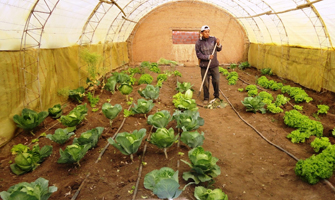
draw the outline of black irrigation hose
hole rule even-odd
[[[143,165],[144,157],[146,152],[147,146],[148,143],[146,143],[144,147],[143,153],[141,159],[139,169],[137,183],[136,181],[135,189],[132,200],[135,200],[137,194],[139,182],[141,177]],[[149,134],[147,138],[147,140],[150,139],[151,134],[153,129],[153,126],[152,126]]]
[[[280,150],[284,152],[290,156],[297,161],[300,160],[297,158],[292,154],[281,147],[275,144],[270,141],[264,136],[255,128],[250,124],[242,118],[238,112],[231,103],[221,90],[220,91],[222,95],[227,101],[230,105],[234,111],[238,116],[241,120],[249,126],[258,134],[266,141],[270,144],[274,146]],[[335,192],[335,188],[328,180],[324,179],[321,180],[326,184]]]

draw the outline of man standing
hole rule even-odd
[[[217,52],[221,51],[222,50],[222,46],[219,39],[209,35],[210,34],[210,30],[209,26],[206,25],[201,27],[201,35],[195,46],[196,54],[199,60],[200,60],[200,64],[202,80],[205,79],[203,87],[204,95],[204,99],[203,103],[208,105],[209,97],[209,91],[208,87],[209,87],[210,76],[212,76],[212,82],[214,90],[214,96],[215,98],[219,98],[219,89],[220,77],[219,68],[218,70],[219,63],[217,59]],[[205,73],[210,60],[211,60],[211,62],[208,71],[207,75],[205,78]],[[215,43],[217,44],[216,49],[216,50],[213,55],[211,55],[214,49],[215,45]]]

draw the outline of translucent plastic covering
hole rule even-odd
[[[173,1],[169,0],[119,0],[115,1],[105,0],[84,0],[80,1],[66,0],[0,0],[0,18],[0,50],[20,50],[21,45],[36,46],[43,48],[57,48],[86,43],[95,44],[107,41],[120,42],[126,41],[136,24],[142,18],[149,12],[157,7]],[[335,1],[329,0],[207,0],[202,1],[223,9],[237,18],[246,31],[250,42],[262,44],[271,44],[323,48],[333,48],[332,41],[335,37],[335,16],[333,12],[335,5]]]

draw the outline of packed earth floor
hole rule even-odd
[[[39,138],[39,146],[53,145],[53,153],[35,171],[19,176],[15,175],[11,172],[9,167],[15,156],[11,155],[10,150],[14,144],[30,144],[32,140],[42,133],[53,134],[56,128],[66,128],[56,120],[49,117],[35,131],[35,137],[28,133],[21,133],[1,149],[0,160],[0,191],[7,190],[11,186],[21,182],[34,182],[39,176],[49,180],[49,184],[57,186],[59,190],[51,195],[50,200],[71,199],[86,177],[87,178],[77,198],[83,200],[113,200],[117,199],[126,200],[132,199],[132,192],[138,177],[138,171],[144,146],[147,142],[143,140],[142,144],[132,163],[129,156],[124,155],[110,144],[100,161],[95,163],[100,153],[107,143],[107,139],[114,135],[123,120],[123,111],[114,121],[111,129],[108,119],[101,113],[101,105],[111,98],[111,104],[121,104],[124,110],[129,107],[126,103],[126,97],[117,91],[113,94],[104,90],[100,95],[99,112],[92,112],[86,97],[83,103],[87,103],[89,110],[85,120],[77,127],[76,134],[66,143],[62,145],[57,144],[44,137]],[[252,200],[256,199],[289,200],[328,200],[335,199],[335,194],[330,187],[321,181],[315,185],[310,185],[296,176],[294,170],[296,161],[288,155],[262,139],[255,131],[243,122],[229,104],[225,108],[207,109],[201,106],[203,95],[197,97],[201,82],[200,71],[198,67],[179,67],[161,66],[161,70],[177,70],[182,73],[182,77],[178,78],[178,82],[189,82],[193,84],[194,93],[193,97],[199,105],[200,116],[205,119],[205,124],[197,130],[205,133],[204,149],[220,160],[216,163],[221,167],[221,174],[215,178],[214,188],[219,188],[228,195],[229,199]],[[221,75],[220,86],[221,90],[241,116],[245,120],[272,142],[288,151],[299,159],[306,159],[315,153],[309,143],[315,138],[310,138],[304,143],[294,144],[286,137],[293,129],[284,124],[283,119],[284,113],[277,114],[267,113],[266,114],[247,112],[241,102],[247,96],[247,92],[239,92],[237,88],[244,88],[248,85],[239,79],[236,85],[229,85],[225,77]],[[143,183],[144,176],[153,170],[168,167],[179,171],[179,182],[182,188],[187,182],[182,179],[182,173],[191,169],[179,159],[188,160],[187,153],[190,149],[182,143],[179,149],[176,143],[168,149],[168,159],[165,158],[163,151],[148,142],[147,150],[144,159],[147,164],[143,168],[136,199],[158,199],[151,191],[144,188]],[[304,107],[302,114],[306,115],[315,120],[312,116],[318,110],[317,105],[321,104],[328,105],[330,109],[327,114],[320,115],[320,121],[324,127],[324,136],[329,137],[331,143],[335,145],[335,140],[331,133],[335,125],[335,94],[330,92],[318,93],[273,75],[267,78],[289,85],[303,88],[314,100],[309,103],[299,103]],[[58,164],[59,154],[59,149],[71,144],[74,137],[79,137],[81,133],[96,127],[104,127],[103,133],[96,147],[90,150],[80,162],[80,167],[75,164]],[[171,76],[164,82],[160,92],[159,100],[155,102],[155,107],[146,115],[151,115],[160,110],[168,110],[172,114],[175,108],[172,102],[172,96],[177,93],[176,89],[177,77]],[[119,132],[131,132],[143,128],[147,128],[147,137],[151,127],[147,122],[143,115],[135,115],[127,118],[123,127]],[[248,68],[243,71],[235,69],[242,80],[251,84],[255,84],[257,78],[261,76],[261,72],[254,68]],[[195,199],[193,195],[195,186],[190,184],[179,198],[188,199]],[[146,86],[135,84],[133,92],[128,96],[134,98],[135,103],[140,97],[137,90]],[[64,116],[77,105],[68,101],[63,111]],[[167,128],[173,127],[177,133],[176,121],[171,121]],[[283,107],[284,112],[293,109],[291,105],[287,104]],[[275,96],[281,91],[265,90]],[[155,78],[153,84],[156,84],[156,74],[152,72],[147,72]],[[335,177],[333,176],[328,180],[335,186]],[[213,99],[213,89],[211,85],[210,92]],[[183,157],[177,152],[184,152]],[[140,78],[138,73],[135,78]],[[226,98],[220,97],[226,102]],[[98,90],[96,94],[102,92]],[[294,101],[289,101],[294,105]]]

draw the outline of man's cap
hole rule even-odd
[[[205,25],[201,27],[201,32],[203,32],[205,30],[210,30],[209,26]]]

